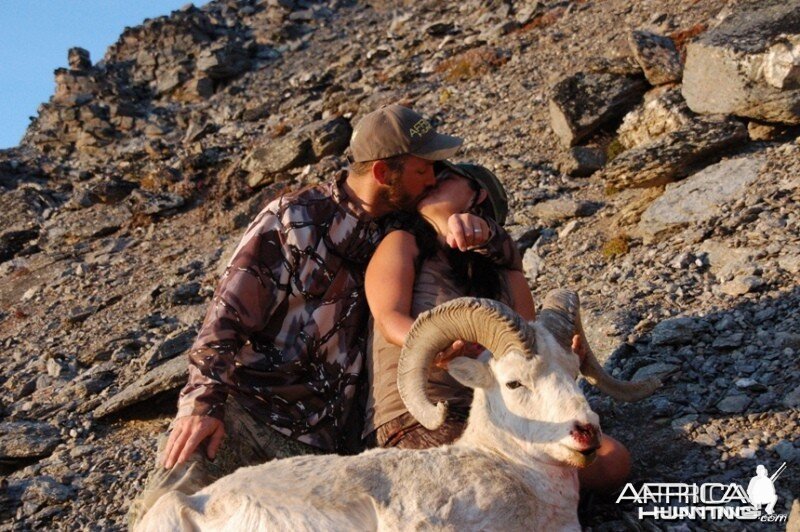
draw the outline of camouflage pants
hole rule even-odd
[[[166,445],[172,426],[163,434],[159,436],[157,455],[143,490],[139,497],[133,501],[128,511],[127,518],[129,530],[133,530],[147,511],[153,506],[160,496],[168,491],[175,490],[187,494],[193,494],[211,483],[243,466],[256,465],[270,460],[308,454],[324,454],[321,450],[294,440],[254,420],[233,398],[229,398],[226,404],[225,423],[225,436],[213,462],[207,458],[206,449],[207,439],[184,463],[176,465],[170,469],[166,469],[158,462]]]

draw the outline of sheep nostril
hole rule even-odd
[[[576,440],[582,443],[588,443],[597,439],[598,435],[598,428],[589,423],[583,424],[575,422],[573,429],[570,432],[571,436]]]

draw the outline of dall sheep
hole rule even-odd
[[[313,531],[354,530],[581,530],[576,516],[579,490],[577,470],[592,462],[600,441],[599,417],[591,410],[576,381],[580,363],[569,347],[579,316],[576,293],[560,289],[549,294],[537,321],[528,323],[506,306],[495,301],[460,297],[419,316],[407,337],[398,368],[398,388],[411,414],[430,430],[439,427],[446,417],[447,404],[432,404],[425,393],[428,374],[435,355],[457,338],[483,345],[494,355],[486,362],[460,356],[449,362],[448,371],[460,382],[475,390],[466,430],[454,444],[423,450],[374,449],[355,456],[303,456],[242,468],[191,496],[172,491],[160,497],[137,528],[138,532],[170,530],[306,530]],[[635,400],[648,395],[661,384],[654,379],[630,384],[610,378],[590,352],[581,368],[587,380],[618,399]]]

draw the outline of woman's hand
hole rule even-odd
[[[572,350],[578,357],[582,366],[588,351],[588,346],[587,342],[583,339],[581,335],[575,334],[572,341]]]
[[[434,365],[439,368],[446,370],[448,363],[456,357],[465,356],[473,358],[477,358],[484,349],[480,344],[468,342],[461,340],[456,340],[451,346],[437,354],[434,359]]]
[[[452,248],[457,248],[461,251],[466,251],[472,248],[480,246],[486,243],[490,237],[488,224],[484,219],[476,215],[468,213],[458,213],[450,216],[447,221],[448,229],[446,240],[447,244]]]

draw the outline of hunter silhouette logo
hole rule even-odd
[[[777,478],[786,468],[785,461],[771,477],[767,477],[768,471],[764,465],[759,464],[756,469],[756,476],[751,479],[748,485],[747,492],[748,497],[751,503],[756,509],[760,509],[761,504],[766,505],[765,512],[769,515],[774,515],[774,507],[777,501],[777,497],[774,486],[774,483]]]
[[[784,522],[788,519],[786,514],[775,515],[774,510],[777,499],[774,483],[787,467],[785,461],[770,478],[767,468],[760,464],[756,467],[756,476],[751,479],[746,490],[738,483],[705,483],[701,484],[675,483],[644,483],[638,491],[630,482],[624,487],[616,502],[630,501],[640,506],[638,510],[639,520],[648,517],[658,520],[696,519],[707,520],[725,519],[756,520],[763,522]],[[762,513],[761,506],[765,506]]]

